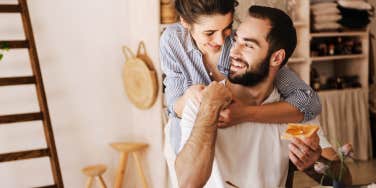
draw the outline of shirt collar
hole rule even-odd
[[[190,52],[194,50],[198,50],[198,49],[195,43],[194,42],[192,37],[188,30],[186,30],[187,32],[188,38],[187,36],[186,44],[187,52]]]

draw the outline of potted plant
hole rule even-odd
[[[327,163],[321,162],[316,162],[314,166],[315,171],[322,175],[321,182],[320,184],[322,185],[325,176],[331,178],[333,182],[333,187],[336,188],[344,188],[345,186],[343,177],[345,173],[347,173],[348,169],[345,165],[345,160],[348,158],[354,159],[354,155],[353,151],[352,146],[351,144],[346,144],[337,148],[337,153],[339,160],[337,161],[331,161]]]

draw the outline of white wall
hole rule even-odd
[[[109,168],[104,177],[109,187],[113,186],[115,174],[119,156],[108,144],[114,141],[141,141],[148,142],[152,146],[142,156],[142,160],[149,184],[153,187],[165,187],[165,167],[162,156],[162,138],[160,98],[151,110],[141,111],[134,108],[127,99],[124,93],[121,80],[121,70],[124,60],[120,49],[121,45],[126,44],[134,49],[139,40],[145,40],[147,49],[159,70],[158,55],[158,33],[159,1],[141,0],[78,0],[29,0],[29,6],[49,107],[65,187],[70,188],[83,187],[86,179],[79,170],[86,165],[100,163],[107,164]],[[0,187],[25,187],[45,185],[52,182],[48,161],[43,159],[25,161],[0,164]],[[0,153],[28,149],[33,149],[45,146],[40,122],[0,126]],[[38,109],[33,87],[26,87],[0,87],[0,114],[18,113],[34,111]],[[26,50],[11,50],[5,54],[5,58],[0,63],[0,77],[30,74]],[[15,15],[0,15],[0,40],[23,37],[22,32],[17,32],[21,27],[20,19]],[[136,172],[130,159],[127,173],[125,187],[137,187],[141,185],[139,179],[135,177]],[[9,0],[0,0],[1,4]]]

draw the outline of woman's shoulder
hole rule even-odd
[[[166,42],[170,40],[177,40],[184,41],[184,40],[187,35],[187,30],[179,23],[175,23],[173,24],[169,24],[163,32],[161,37],[161,41],[165,41]]]

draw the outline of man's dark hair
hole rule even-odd
[[[224,15],[228,13],[234,13],[235,9],[235,8],[238,4],[238,0],[175,0],[175,6],[176,10],[180,17],[181,17],[189,24],[197,23],[199,16],[206,15],[220,14]]]
[[[249,16],[256,18],[270,20],[271,28],[266,38],[269,44],[268,54],[271,54],[278,50],[283,49],[285,50],[285,58],[281,65],[281,67],[286,64],[288,60],[291,56],[296,47],[297,41],[297,37],[295,28],[292,21],[288,15],[284,12],[282,10],[270,7],[259,6],[253,5],[248,10]]]

